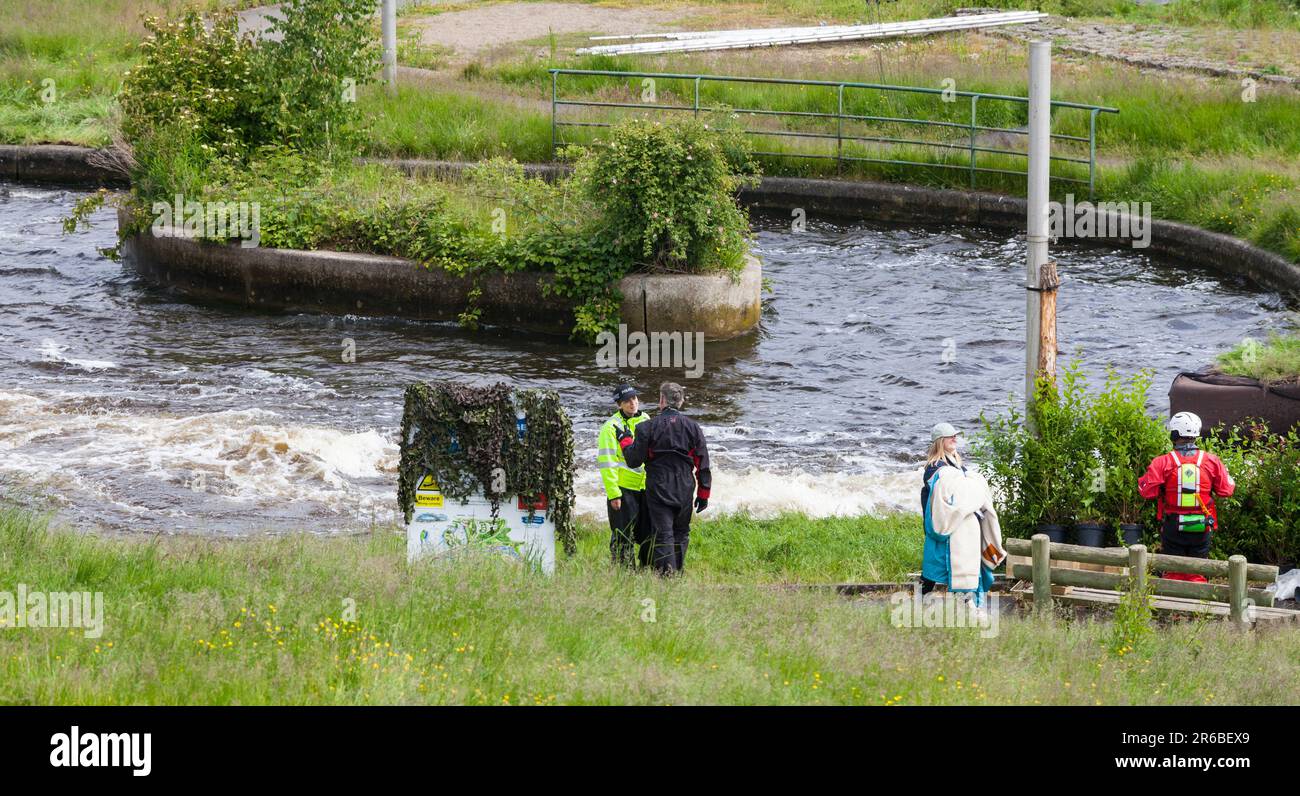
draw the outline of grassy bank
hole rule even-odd
[[[1275,384],[1294,384],[1300,381],[1300,331],[1292,329],[1282,333],[1275,333],[1264,341],[1249,339],[1243,341],[1217,358],[1216,365],[1223,373],[1252,378]]]
[[[891,576],[916,561],[918,532],[914,519],[890,521],[722,520],[697,525],[688,578],[671,582],[609,569],[601,536],[589,528],[576,559],[562,561],[551,578],[490,561],[453,566],[406,565],[402,540],[389,530],[352,538],[282,537],[232,543],[181,537],[136,542],[52,531],[27,513],[0,513],[0,590],[103,591],[106,623],[101,638],[85,638],[80,630],[0,629],[0,703],[194,703],[667,704],[712,703],[920,704],[1269,703],[1292,701],[1300,686],[1293,660],[1300,651],[1300,635],[1290,632],[1232,633],[1217,623],[1161,629],[1138,654],[1116,657],[1106,651],[1113,631],[1108,623],[1038,623],[1004,617],[997,636],[982,640],[976,630],[911,630],[891,627],[887,604],[854,601],[820,592],[773,589],[772,583],[795,573],[836,578],[864,571]],[[788,571],[758,566],[759,552],[789,543]],[[825,549],[864,558],[837,567]]]

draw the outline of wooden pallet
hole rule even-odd
[[[1202,613],[1227,617],[1231,607],[1226,603],[1167,596],[1152,596],[1153,609],[1175,612]],[[1090,604],[1117,605],[1124,594],[1114,591],[1074,586],[1064,587],[1053,586],[1053,597]],[[1252,610],[1254,621],[1300,622],[1300,611],[1274,607],[1255,606]],[[1012,593],[1024,594],[1032,596],[1033,586],[1031,582],[1020,581],[1011,589]]]

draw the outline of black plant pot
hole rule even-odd
[[[1083,522],[1075,524],[1075,536],[1078,545],[1089,547],[1103,547],[1105,543],[1106,527],[1100,523]]]
[[[1066,537],[1066,530],[1064,526],[1058,524],[1044,523],[1040,523],[1036,528],[1035,533],[1044,533],[1049,537],[1049,541],[1053,543],[1061,543],[1065,541]]]
[[[1142,543],[1143,533],[1143,527],[1139,524],[1135,524],[1121,523],[1119,527],[1125,547]]]

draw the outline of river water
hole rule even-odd
[[[665,379],[684,381],[689,412],[705,425],[714,461],[714,511],[746,510],[763,516],[791,509],[821,516],[916,508],[919,460],[932,424],[942,419],[972,429],[981,410],[1000,412],[1023,385],[1023,244],[1009,233],[967,229],[928,230],[810,220],[805,232],[790,232],[788,221],[756,219],[757,247],[771,285],[759,333],[746,340],[708,345],[703,375],[687,380],[680,369],[623,372],[599,368],[594,349],[506,333],[466,333],[451,325],[374,318],[260,314],[179,301],[137,280],[128,268],[96,253],[116,240],[111,211],[96,213],[92,230],[64,236],[60,224],[82,192],[0,184],[0,492],[54,510],[71,526],[113,532],[191,532],[230,535],[284,531],[348,532],[395,519],[396,443],[404,386],[413,380],[446,378],[554,388],[566,399],[577,436],[579,513],[604,511],[594,467],[596,428],[613,409],[608,393],[623,379],[650,391]],[[1152,411],[1165,411],[1167,386],[1180,369],[1200,367],[1245,335],[1260,336],[1282,323],[1289,308],[1279,296],[1239,280],[1151,259],[1136,250],[1054,249],[1064,279],[1059,324],[1064,359],[1079,353],[1093,373],[1110,363],[1126,371],[1153,367]],[[344,339],[355,341],[355,363],[343,362]]]

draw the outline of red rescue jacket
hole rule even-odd
[[[1139,478],[1138,485],[1140,496],[1146,499],[1158,499],[1157,507],[1158,517],[1162,519],[1167,514],[1188,514],[1207,513],[1217,521],[1217,509],[1213,496],[1231,496],[1235,489],[1235,484],[1221,460],[1213,454],[1197,449],[1185,454],[1175,450],[1155,458],[1144,475]],[[1193,469],[1183,469],[1188,465],[1200,468],[1196,494],[1181,492],[1181,480],[1192,475]]]

